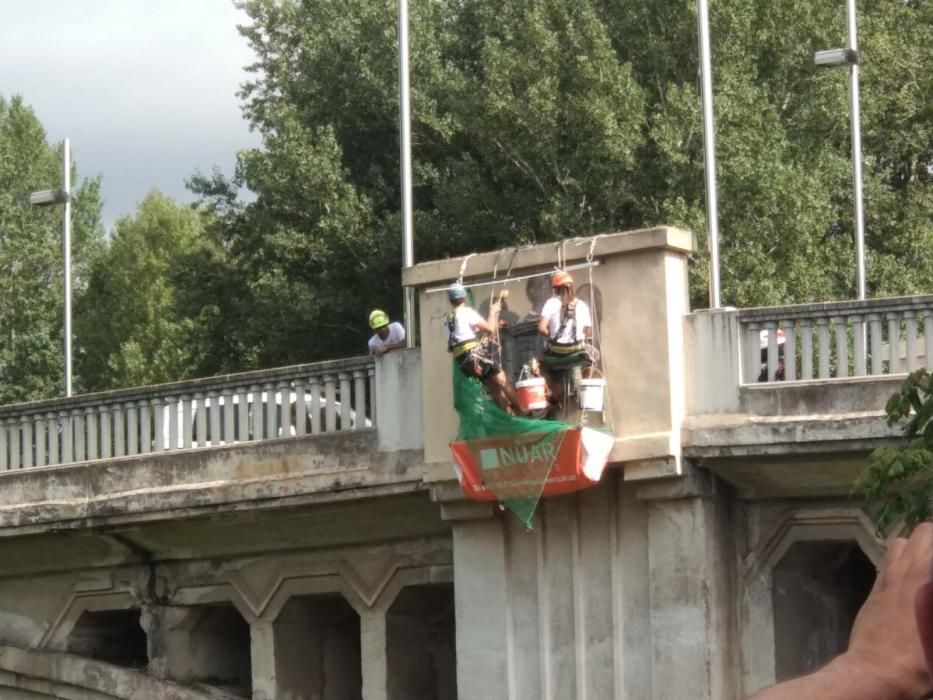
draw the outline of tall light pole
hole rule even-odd
[[[849,66],[850,123],[853,167],[853,193],[855,212],[855,234],[858,300],[866,300],[866,285],[862,167],[862,156],[860,126],[859,67],[856,20],[856,0],[846,0],[848,46],[843,49],[835,49],[816,52],[814,59],[815,65],[830,66]]]
[[[406,269],[412,266],[414,257],[412,211],[412,188],[410,102],[408,22],[408,0],[398,0],[399,77],[400,95],[400,160],[401,176],[403,251],[403,265]],[[404,320],[408,348],[415,347],[415,336],[414,289],[406,285],[404,289]]]
[[[38,206],[64,205],[63,225],[64,287],[64,380],[65,396],[69,398],[72,394],[71,290],[71,197],[70,174],[70,142],[67,137],[63,142],[62,157],[62,189],[45,190],[31,193],[29,199],[31,205]]]
[[[710,38],[707,0],[698,0],[698,25],[704,146],[704,164],[709,242],[710,250],[710,303],[712,308],[717,309],[721,304],[719,268],[719,247],[718,202],[716,175],[715,142],[715,127],[713,111],[713,104]]]

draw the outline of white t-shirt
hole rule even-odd
[[[476,324],[486,321],[478,312],[463,304],[454,309],[454,323],[453,334],[454,344],[459,344],[476,338],[476,334],[473,328]],[[446,321],[444,327],[444,335],[445,341],[450,338],[451,332]]]
[[[553,342],[571,344],[585,339],[584,329],[593,326],[589,307],[584,301],[577,299],[574,306],[575,320],[575,337],[570,337],[573,323],[569,321],[561,329],[561,319],[562,301],[558,296],[552,296],[544,305],[540,315],[548,320],[548,336]],[[554,337],[560,331],[560,337]]]
[[[389,331],[388,335],[384,341],[378,334],[375,334],[369,339],[368,344],[370,351],[373,352],[387,345],[401,342],[406,339],[406,335],[404,327],[399,322],[391,322],[388,327]]]

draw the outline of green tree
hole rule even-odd
[[[641,226],[672,224],[696,230],[701,241],[692,274],[692,303],[705,306],[707,295],[705,198],[694,5],[664,0],[442,0],[410,4],[416,253],[418,260]],[[211,278],[236,270],[239,305],[224,333],[210,334],[207,366],[242,367],[352,353],[361,349],[369,306],[399,310],[399,202],[395,1],[384,0],[243,0],[251,21],[242,31],[258,56],[242,93],[245,117],[264,137],[263,147],[242,153],[234,179],[196,177],[191,186],[218,215]],[[854,292],[854,255],[846,75],[812,66],[812,52],[844,41],[844,5],[800,0],[724,0],[712,6],[720,201],[723,302],[737,306],[850,298]],[[860,8],[870,293],[874,295],[927,291],[933,283],[933,204],[930,77],[919,68],[933,60],[933,29],[928,2],[872,3]],[[240,187],[256,193],[255,202],[234,205]]]
[[[98,390],[170,381],[190,377],[196,366],[198,347],[193,318],[180,315],[176,305],[175,266],[198,247],[203,228],[202,215],[187,206],[179,206],[157,191],[152,191],[139,205],[135,215],[119,219],[105,250],[96,259],[89,272],[87,288],[76,302],[77,368],[84,390]]]
[[[876,513],[879,531],[887,532],[903,521],[909,530],[917,524],[933,517],[933,375],[929,370],[921,369],[909,375],[900,388],[890,399],[886,406],[888,425],[903,424],[903,440],[901,444],[877,448],[871,455],[867,466],[854,486],[855,493],[865,497],[869,505]]]
[[[63,393],[63,321],[64,285],[61,235],[62,207],[34,208],[28,204],[29,192],[51,188],[61,182],[61,148],[48,144],[42,126],[32,110],[18,96],[8,100],[0,96],[0,281],[4,302],[0,310],[0,401],[9,402],[49,398]],[[75,295],[81,292],[86,282],[88,267],[99,248],[103,233],[100,221],[101,203],[98,179],[84,179],[73,191],[72,278]],[[73,166],[72,181],[78,183],[77,172]]]

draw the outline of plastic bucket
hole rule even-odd
[[[603,410],[605,382],[604,378],[587,378],[581,380],[579,386],[579,404],[581,410],[601,412]]]
[[[516,393],[519,400],[520,408],[525,412],[547,408],[546,383],[544,379],[539,377],[535,377],[520,381],[515,384]]]

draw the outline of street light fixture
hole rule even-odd
[[[853,193],[855,209],[857,280],[858,300],[866,299],[866,286],[864,234],[864,223],[860,121],[859,78],[859,58],[857,40],[855,0],[846,0],[848,43],[846,48],[819,51],[814,54],[814,63],[819,66],[848,66],[850,75],[850,118],[853,170]]]
[[[64,293],[65,297],[64,312],[65,396],[69,398],[72,394],[72,358],[71,325],[71,196],[70,173],[70,141],[66,138],[63,143],[62,174],[62,188],[34,192],[29,195],[29,201],[30,205],[41,207],[45,206],[64,205],[63,214]]]

